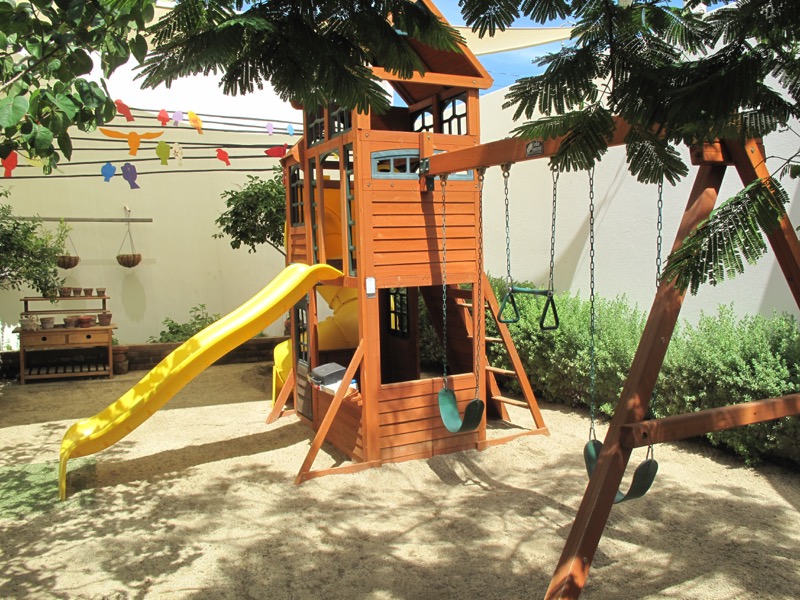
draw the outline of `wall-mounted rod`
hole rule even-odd
[[[91,218],[69,217],[62,218],[50,217],[14,217],[15,220],[26,221],[58,222],[62,221],[67,222],[98,223],[152,223],[154,218]]]

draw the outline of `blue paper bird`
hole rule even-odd
[[[117,169],[114,165],[107,161],[101,168],[100,170],[105,182],[109,182],[111,178],[115,175]]]

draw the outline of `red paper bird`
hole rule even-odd
[[[267,149],[264,152],[267,156],[280,158],[286,155],[288,147],[288,144],[284,144],[281,146],[274,146]]]
[[[157,116],[157,120],[161,123],[162,126],[166,126],[167,124],[171,119],[165,109],[161,109]]]
[[[100,132],[108,137],[118,139],[126,139],[129,147],[129,154],[135,156],[143,139],[154,139],[163,135],[163,132],[150,132],[140,133],[133,131],[126,133],[99,127]]]
[[[230,166],[230,162],[228,153],[224,150],[220,148],[216,150],[216,155],[218,159],[226,164],[226,166]]]
[[[116,100],[115,103],[117,112],[121,114],[125,117],[126,121],[130,122],[134,121],[134,117],[132,116],[130,108],[121,100]]]
[[[4,160],[3,158],[1,162],[4,169],[4,178],[12,178],[12,171],[17,167],[18,163],[18,156],[15,151],[11,151],[11,152]]]

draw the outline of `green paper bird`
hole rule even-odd
[[[155,154],[159,157],[161,161],[161,165],[168,166],[168,159],[170,155],[170,148],[168,144],[162,140],[157,145],[155,149]]]

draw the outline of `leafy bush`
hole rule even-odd
[[[192,307],[189,311],[190,317],[188,322],[181,324],[168,317],[161,322],[167,328],[161,332],[157,338],[154,336],[149,338],[149,343],[181,342],[186,341],[205,328],[221,318],[221,314],[208,314],[205,303]]]

